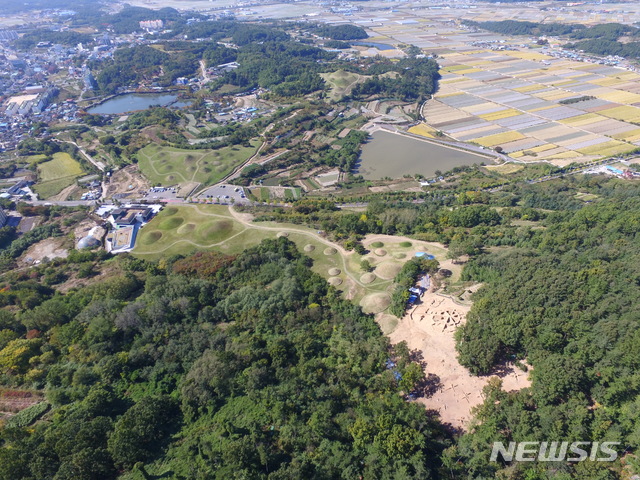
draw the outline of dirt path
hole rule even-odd
[[[433,378],[431,394],[417,400],[427,408],[439,411],[442,421],[458,428],[467,429],[472,416],[471,411],[473,407],[483,403],[482,390],[492,376],[472,376],[467,369],[458,363],[454,337],[455,330],[466,321],[466,316],[470,307],[457,304],[448,298],[429,291],[423,296],[421,303],[408,312],[401,320],[396,328],[389,336],[392,343],[406,341],[410,349],[421,351],[425,365],[425,374]],[[527,374],[509,364],[500,374],[503,384],[503,389],[508,391],[521,389],[530,385]]]
[[[310,231],[306,231],[293,228],[281,227],[267,227],[253,223],[246,214],[241,214],[232,207],[230,207],[229,210],[232,216],[246,227],[269,231],[293,233],[307,236],[329,247],[336,249],[341,258],[343,270],[348,277],[359,286],[367,290],[367,286],[352,274],[348,267],[347,256],[352,255],[340,245],[327,240],[320,235]]]
[[[66,201],[76,187],[76,183],[64,188],[60,193],[54,196],[49,198],[49,200],[58,201]]]
[[[206,64],[204,60],[200,60],[199,62],[203,80],[203,84],[209,83],[211,80],[208,75],[207,73]]]

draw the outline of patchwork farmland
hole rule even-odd
[[[458,140],[476,143],[487,148],[499,147],[511,157],[525,161],[546,160],[560,164],[576,161],[580,162],[632,151],[640,146],[640,128],[633,123],[640,121],[640,75],[617,68],[594,64],[586,64],[526,51],[495,51],[482,50],[447,54],[440,60],[442,77],[439,93],[427,103],[423,111],[427,124]],[[568,99],[574,103],[559,103]]]
[[[524,162],[547,161],[560,166],[575,162],[584,162],[631,151],[640,146],[640,74],[623,68],[563,58],[554,45],[545,49],[536,44],[537,39],[524,37],[509,37],[490,32],[469,30],[461,25],[461,19],[486,20],[510,19],[551,22],[577,22],[587,24],[614,22],[633,23],[633,15],[628,12],[594,16],[581,7],[559,14],[520,4],[472,8],[452,7],[397,8],[372,19],[369,12],[356,12],[347,19],[328,17],[327,21],[338,23],[345,20],[367,28],[371,35],[368,41],[397,46],[411,44],[417,46],[426,54],[437,56],[442,76],[437,94],[423,106],[422,113],[426,123],[410,128],[410,133],[430,137],[442,134],[460,141],[471,142],[489,149],[498,147],[515,160]],[[391,49],[400,58],[405,54]]]

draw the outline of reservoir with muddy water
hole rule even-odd
[[[446,172],[455,167],[484,163],[491,163],[491,160],[484,156],[399,134],[378,130],[372,134],[368,141],[363,146],[359,165],[356,172],[368,180],[379,180],[386,177],[395,178],[400,178],[406,175],[420,174],[426,177],[434,177],[436,171]]]
[[[116,115],[143,110],[155,105],[165,106],[182,107],[191,103],[178,100],[178,95],[171,93],[131,93],[129,94],[119,95],[101,103],[98,105],[87,110],[88,113],[93,114]]]

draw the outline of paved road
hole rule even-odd
[[[61,201],[31,200],[24,202],[33,205],[41,205],[48,206],[52,205],[59,206],[75,207],[80,206],[96,206],[97,202],[94,200],[65,201]]]
[[[608,159],[601,160],[578,166],[577,168],[572,169],[555,174],[540,177],[535,179],[525,180],[515,183],[510,183],[480,190],[486,192],[491,193],[499,191],[508,186],[520,183],[536,184],[560,178],[567,175],[574,175],[585,171],[600,165],[606,165],[620,161],[622,157],[617,157]],[[68,206],[72,207],[79,206],[93,206],[98,204],[96,200],[78,201],[31,201],[25,202],[34,205],[47,205]],[[336,207],[342,209],[367,207],[370,202],[349,202],[345,203],[336,204]],[[178,204],[193,205],[194,203],[186,200],[176,199],[171,201],[172,204]],[[428,199],[421,198],[410,200],[410,203],[417,204],[425,203]],[[147,202],[152,199],[146,198],[140,199],[130,199],[127,201],[133,203],[140,202]],[[208,187],[208,190],[214,188],[221,188],[221,183]],[[253,205],[249,200],[245,198],[243,204],[248,206]],[[287,206],[287,203],[277,203],[270,206]],[[231,185],[227,185],[232,194],[235,186]],[[263,202],[255,202],[254,205],[267,205]],[[163,199],[158,199],[154,202],[161,202]],[[450,194],[449,196],[457,194]]]

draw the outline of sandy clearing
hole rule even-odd
[[[130,165],[114,172],[107,185],[106,197],[111,198],[117,194],[142,195],[150,188],[150,184],[141,174],[137,165]]]
[[[470,374],[467,369],[458,363],[455,347],[454,332],[457,327],[465,322],[470,307],[457,304],[452,299],[429,291],[423,297],[421,303],[409,311],[400,321],[389,337],[394,344],[405,340],[411,350],[417,350],[422,353],[425,364],[425,372],[427,376],[434,375],[439,378],[439,384],[434,394],[416,400],[427,408],[437,410],[440,414],[442,421],[457,428],[466,429],[472,417],[471,411],[473,407],[482,403],[482,390],[492,376],[477,377]],[[500,374],[503,384],[503,389],[508,391],[521,389],[530,385],[527,374],[509,364]]]
[[[69,253],[68,249],[64,247],[67,239],[64,237],[54,237],[45,239],[29,247],[22,257],[21,263],[28,265],[30,265],[36,262],[41,262],[46,259],[51,260],[55,258],[66,258]]]

